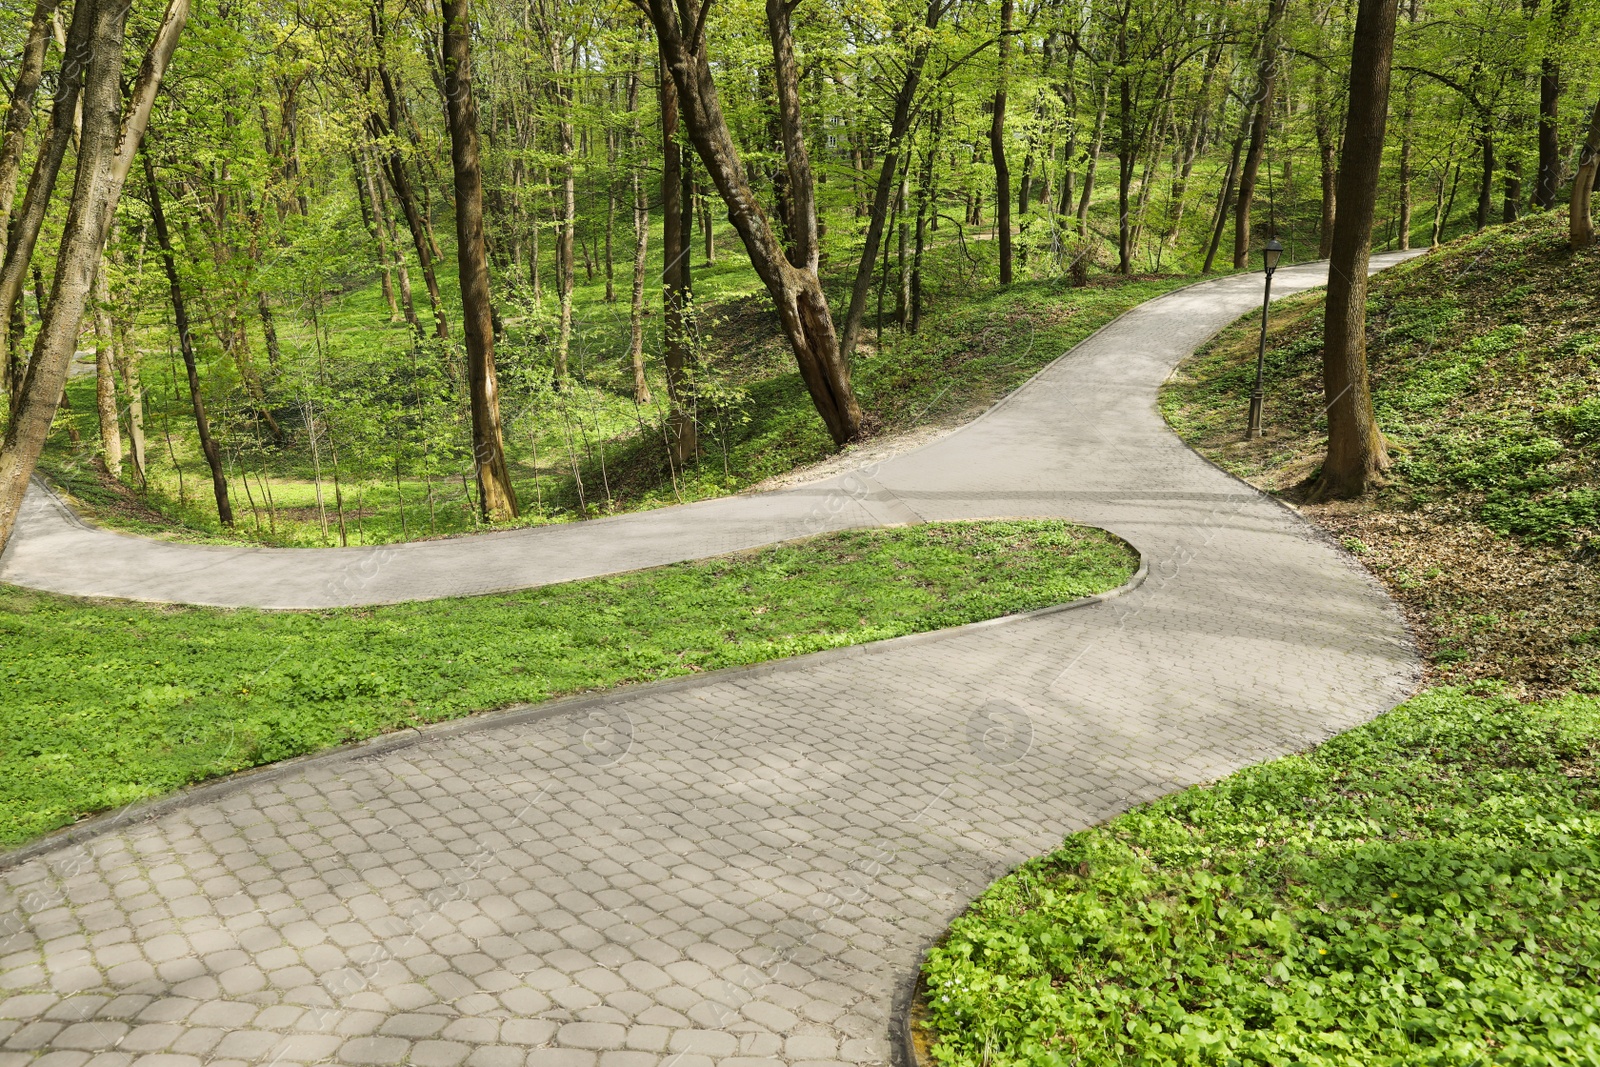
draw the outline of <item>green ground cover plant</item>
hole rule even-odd
[[[1444,687],[1307,753],[1280,759],[1156,802],[1069,838],[1060,849],[1015,871],[980,898],[929,957],[924,973],[938,1062],[951,1065],[1316,1065],[1320,1067],[1600,1063],[1600,789],[1600,700],[1576,696],[1531,705]]]
[[[1369,344],[1375,409],[1395,462],[1379,502],[1389,509],[1412,509],[1435,502],[1453,502],[1477,523],[1530,544],[1571,544],[1600,531],[1600,292],[1593,283],[1597,252],[1572,253],[1564,244],[1565,217],[1548,213],[1458,240],[1421,259],[1386,271],[1373,280],[1369,306]],[[1327,439],[1321,376],[1322,294],[1315,292],[1291,297],[1272,310],[1266,373],[1269,434],[1263,442],[1244,442],[1238,428],[1253,379],[1259,313],[1229,328],[1183,367],[1163,393],[1162,409],[1178,432],[1235,473],[1296,499],[1297,488],[1314,473]]]
[[[72,599],[0,585],[0,846],[13,845],[86,815],[173,790],[200,780],[399,729],[562,695],[752,663],[972,622],[1076,599],[1126,582],[1136,566],[1136,553],[1109,534],[1052,519],[938,524],[833,534],[730,556],[504,594],[369,608],[306,612],[225,610]]]

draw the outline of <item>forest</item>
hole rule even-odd
[[[1568,209],[1574,246],[1594,240],[1589,205],[1600,144],[1600,57],[1594,0],[1472,0],[1366,5],[1278,0],[809,0],[613,0],[591,4],[449,0],[167,0],[167,4],[37,0],[0,11],[6,113],[0,149],[0,346],[7,427],[0,463],[0,539],[7,537],[35,465],[103,522],[167,536],[291,545],[372,544],[502,525],[562,521],[726,493],[982,401],[950,348],[999,354],[982,376],[1015,382],[1060,352],[1048,327],[1073,314],[1086,330],[1153,291],[1205,275],[1260,267],[1260,248],[1277,237],[1290,263],[1333,253],[1342,169],[1364,151],[1376,173],[1369,247],[1405,250],[1539,212]],[[1358,35],[1358,8],[1390,8],[1376,123],[1352,139],[1353,112],[1376,99],[1354,80],[1375,46]]]

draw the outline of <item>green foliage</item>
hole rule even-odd
[[[0,586],[0,845],[14,844],[82,816],[225,773],[385,732],[520,702],[756,662],[971,622],[1070,600],[1119,585],[1133,572],[1134,556],[1125,545],[1102,532],[1048,520],[942,524],[837,534],[726,557],[506,594],[363,609],[314,612],[228,611],[75,600]]]
[[[1421,259],[1387,271],[1374,278],[1367,314],[1374,408],[1395,460],[1382,503],[1408,508],[1440,501],[1455,502],[1479,522],[1530,544],[1576,544],[1600,529],[1600,401],[1596,335],[1586,328],[1599,305],[1592,282],[1594,254],[1566,251],[1564,218],[1547,214],[1464,238]],[[1236,472],[1293,491],[1324,444],[1326,428],[1320,361],[1322,310],[1319,294],[1292,297],[1274,308],[1266,363],[1269,441],[1253,445],[1239,441],[1237,412],[1251,385],[1259,321],[1232,326],[1184,368],[1161,395],[1162,410],[1175,429]]]
[[[937,1059],[948,1065],[1300,1065],[1306,1067],[1600,1064],[1600,1004],[1593,992],[1600,961],[1600,820],[1595,758],[1600,754],[1600,700],[1575,697],[1530,706],[1438,688],[1306,754],[1277,760],[1148,805],[1068,839],[1060,849],[1019,869],[986,892],[930,955],[924,971]]]

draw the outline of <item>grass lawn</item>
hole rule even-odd
[[[1081,834],[991,886],[928,959],[925,1032],[949,1065],[1301,1065],[1600,1065],[1600,697],[1600,475],[1600,252],[1568,253],[1563,214],[1549,213],[1465,238],[1373,278],[1368,317],[1375,408],[1395,461],[1386,487],[1362,500],[1301,508],[1362,560],[1405,609],[1422,646],[1431,688],[1379,719],[1316,748],[1147,805]],[[1260,319],[1245,318],[1183,364],[1160,396],[1166,419],[1199,452],[1261,488],[1296,503],[1327,447],[1321,383],[1322,294],[1309,292],[1274,305],[1267,348],[1266,439],[1242,440]]]
[[[168,607],[74,599],[0,586],[0,846],[14,845],[81,817],[223,774],[385,732],[550,697],[774,659],[956,625],[1052,605],[1115,587],[1128,579],[1138,562],[1128,546],[1101,531],[1049,520],[938,524],[835,534],[719,558],[505,594],[363,609],[295,613]]]
[[[1057,852],[1029,863],[990,889],[952,928],[924,971],[939,1063],[955,1065],[1325,1065],[1329,1067],[1600,1063],[1600,765],[1600,699],[1576,697],[1529,705],[1439,688],[1304,755],[1281,759],[1159,801],[1069,838]]]

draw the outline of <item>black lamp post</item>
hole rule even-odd
[[[1263,410],[1263,373],[1272,277],[1283,251],[1283,247],[1274,235],[1263,249],[1265,279],[1262,318],[1255,382],[1250,401],[1247,440],[1258,439],[1263,436],[1262,422]]]

